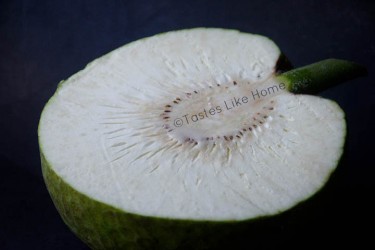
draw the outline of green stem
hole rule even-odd
[[[348,61],[335,59],[327,59],[322,61],[299,68],[288,71],[277,76],[280,81],[286,84],[289,91],[293,93],[315,94],[323,90],[341,83],[358,77],[367,75],[367,71],[365,67],[356,63]]]

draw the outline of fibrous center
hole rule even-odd
[[[275,109],[275,101],[273,97],[286,91],[285,85],[276,81],[271,78],[263,82],[254,83],[242,81],[235,81],[225,84],[221,84],[211,85],[203,89],[188,91],[182,96],[178,96],[164,106],[164,110],[161,116],[164,122],[163,126],[167,133],[173,138],[181,142],[198,144],[203,142],[214,143],[218,141],[226,141],[239,140],[245,135],[250,133],[255,134],[269,127],[269,122],[272,121],[272,114]]]

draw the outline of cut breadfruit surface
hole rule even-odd
[[[99,249],[129,248],[150,249],[172,249],[184,246],[193,248],[211,240],[214,228],[229,228],[254,219],[278,214],[291,208],[315,194],[326,182],[337,165],[342,153],[346,131],[344,113],[335,102],[320,97],[293,93],[292,78],[277,76],[281,54],[279,48],[267,37],[230,30],[197,28],[160,34],[128,44],[92,62],[83,70],[61,83],[43,111],[38,130],[44,178],[56,206],[67,225],[92,248]]]

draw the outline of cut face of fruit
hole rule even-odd
[[[342,152],[345,134],[344,114],[336,103],[319,97],[292,94],[287,91],[284,83],[275,78],[276,64],[280,54],[278,47],[266,37],[219,29],[194,29],[163,34],[131,43],[93,62],[85,69],[62,83],[43,111],[39,129],[41,153],[48,163],[48,167],[66,183],[78,192],[90,198],[129,213],[163,218],[218,221],[243,220],[280,213],[308,198],[320,189],[336,166]]]

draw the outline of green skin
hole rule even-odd
[[[54,203],[64,221],[77,236],[89,246],[93,249],[204,249],[208,249],[218,244],[217,239],[223,237],[229,236],[233,232],[240,231],[246,226],[246,222],[227,221],[219,222],[184,220],[150,217],[133,214],[125,212],[103,203],[92,199],[74,189],[54,172],[42,153],[41,154],[41,160],[44,180]]]
[[[221,244],[220,240],[227,239],[249,227],[249,225],[264,221],[259,218],[242,221],[206,221],[182,220],[144,216],[128,213],[88,197],[74,189],[55,173],[43,154],[42,146],[40,146],[43,176],[49,192],[55,205],[64,221],[78,237],[93,249],[161,249],[165,250],[172,249],[214,249]],[[363,67],[351,62],[333,59],[329,59],[305,67],[289,71],[276,76],[279,80],[287,85],[289,91],[296,93],[316,93],[338,83],[363,75],[366,71]]]

